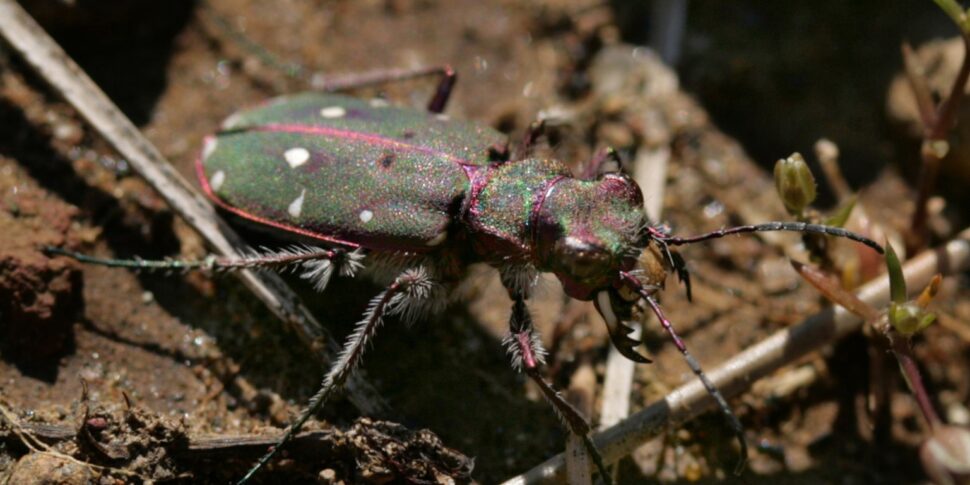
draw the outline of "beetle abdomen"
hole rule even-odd
[[[502,149],[505,137],[496,131],[472,123],[441,120],[436,115],[342,96],[310,93],[278,99],[230,117],[224,125],[225,131],[208,138],[197,167],[200,180],[207,194],[223,207],[247,219],[312,238],[354,246],[405,251],[426,251],[443,242],[469,185],[467,172],[487,164]]]

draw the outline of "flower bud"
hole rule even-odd
[[[926,312],[914,302],[907,302],[900,304],[894,302],[890,304],[890,308],[888,313],[889,321],[896,331],[905,336],[910,337],[930,325],[936,318],[935,314],[930,312]]]
[[[816,197],[816,186],[814,178],[803,157],[797,151],[787,158],[778,160],[774,168],[774,178],[776,189],[788,212],[795,217],[800,216],[804,210]]]

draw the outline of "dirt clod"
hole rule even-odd
[[[90,467],[55,454],[43,452],[26,454],[14,465],[13,469],[6,482],[10,484],[31,485],[85,485],[91,483],[95,475]]]
[[[372,421],[365,418],[357,421],[346,435],[354,444],[356,449],[357,478],[361,479],[368,483],[383,483],[404,477],[424,483],[434,483],[443,484],[468,481],[475,462],[464,455],[444,446],[439,438],[428,430],[411,431],[399,424],[383,421]]]
[[[75,208],[27,189],[15,199],[8,199],[0,212],[0,274],[0,351],[5,359],[15,362],[48,360],[71,350],[72,326],[83,309],[82,280],[78,266],[62,258],[49,259],[40,250],[43,245],[64,246],[72,219],[76,214]]]

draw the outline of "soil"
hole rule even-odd
[[[896,238],[912,210],[913,189],[889,161],[916,156],[883,119],[886,89],[899,66],[897,42],[939,14],[932,3],[881,10],[870,22],[828,22],[865,13],[840,10],[834,0],[812,14],[794,6],[790,16],[743,1],[725,17],[693,4],[681,74],[684,91],[656,88],[674,76],[646,52],[620,46],[638,39],[627,2],[471,0],[264,1],[238,0],[85,3],[36,0],[23,3],[188,180],[203,137],[234,111],[272,96],[309,89],[307,82],[270,65],[264,53],[309,73],[340,74],[383,68],[452,64],[461,75],[447,114],[490,124],[517,139],[540,113],[555,120],[541,150],[580,169],[598,147],[614,146],[630,169],[638,154],[661,149],[671,152],[662,217],[679,235],[787,217],[766,170],[746,156],[748,146],[765,165],[798,149],[813,161],[809,145],[824,134],[845,147],[846,173],[861,196],[853,227],[863,215]],[[76,113],[8,50],[0,50],[0,406],[0,483],[213,482],[237,479],[314,392],[324,369],[309,350],[235,279],[195,273],[166,275],[87,266],[43,254],[43,245],[120,258],[200,258],[206,246]],[[345,400],[329,404],[279,460],[256,477],[259,482],[390,483],[497,483],[564,450],[565,434],[538,390],[511,369],[502,345],[510,304],[494,270],[475,266],[441,316],[408,327],[390,319],[360,369],[385,402],[381,416],[362,416]],[[916,451],[926,435],[917,408],[877,339],[858,334],[788,366],[731,402],[755,448],[742,480],[748,483],[912,483],[926,480]],[[817,311],[824,302],[786,263],[798,236],[728,238],[683,249],[693,281],[693,302],[674,277],[668,279],[662,303],[695,356],[708,368]],[[547,376],[597,422],[609,337],[592,304],[565,299],[554,278],[544,278],[532,308],[550,354]],[[935,404],[953,424],[969,424],[970,282],[966,274],[946,279],[935,306],[940,321],[915,339],[915,351]],[[720,415],[711,413],[643,445],[618,470],[619,483],[731,480],[737,445]],[[290,282],[334,335],[346,336],[379,287],[364,279],[337,278],[320,296],[297,277]],[[643,335],[654,364],[636,366],[633,412],[693,377],[663,331],[651,319]],[[846,282],[874,277],[882,264],[854,246],[838,242],[835,259]],[[931,226],[940,242],[968,222],[959,196],[939,198]],[[423,106],[433,83],[420,80],[354,92],[365,97],[380,92],[399,105]],[[891,397],[888,418],[867,413],[865,397],[885,385]],[[830,49],[846,37],[859,41],[837,57],[847,71],[832,80]],[[787,22],[829,32],[824,43],[796,34]],[[791,68],[808,44],[813,64]],[[242,229],[255,245],[274,241]],[[719,130],[739,134],[745,147]],[[877,9],[883,2],[851,2]]]

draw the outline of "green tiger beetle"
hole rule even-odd
[[[368,100],[314,92],[276,98],[228,117],[219,132],[206,138],[195,168],[203,190],[221,209],[304,243],[276,251],[266,250],[235,259],[212,257],[199,261],[108,260],[48,247],[49,252],[69,256],[83,262],[144,269],[302,268],[302,276],[323,291],[334,271],[353,277],[366,263],[378,266],[390,282],[369,306],[305,410],[239,483],[246,483],[342,385],[361,360],[368,343],[386,316],[395,315],[409,321],[426,314],[456,285],[469,263],[483,262],[497,268],[513,304],[505,344],[514,368],[535,381],[571,433],[581,437],[605,481],[610,479],[591,439],[589,422],[539,375],[545,356],[526,303],[541,271],[555,273],[569,297],[593,302],[608,327],[614,347],[626,357],[641,364],[651,361],[634,349],[641,343],[628,336],[632,329],[624,323],[652,312],[718,405],[739,440],[742,467],[748,452],[740,422],[680,339],[655,298],[669,270],[677,273],[691,294],[685,262],[670,248],[744,232],[793,231],[845,237],[883,252],[876,242],[840,228],[796,222],[774,222],[729,228],[692,237],[678,237],[646,218],[640,187],[626,174],[615,168],[616,155],[611,150],[597,153],[586,176],[575,177],[561,161],[533,157],[534,146],[544,129],[539,122],[511,150],[506,135],[479,123],[451,119],[443,113],[457,75],[445,67],[416,70],[395,70],[374,72],[325,84],[331,91],[428,75],[441,76],[426,111],[391,106],[381,98]]]

